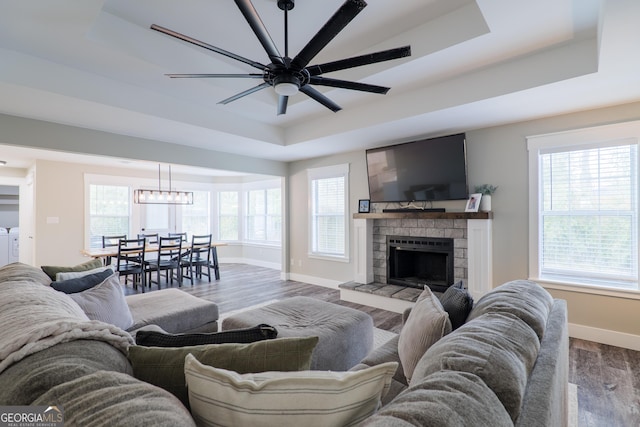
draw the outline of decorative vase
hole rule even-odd
[[[482,195],[480,202],[479,210],[484,212],[488,212],[491,211],[491,195]]]

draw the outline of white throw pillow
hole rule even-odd
[[[98,273],[109,269],[114,272],[114,268],[111,266],[106,266],[88,270],[84,271],[70,272],[60,272],[56,274],[56,281],[62,281],[76,278],[83,277],[87,275]]]
[[[242,374],[201,364],[193,355],[187,354],[185,361],[185,373],[192,415],[198,425],[239,426],[256,426],[261,425],[318,427],[355,425],[370,416],[378,409],[381,398],[388,392],[392,377],[399,365],[394,361],[358,371],[341,372],[321,371],[273,372]]]
[[[403,370],[408,382],[410,382],[415,367],[426,351],[438,340],[452,331],[452,327],[448,314],[444,309],[438,298],[427,287],[418,298],[408,317],[406,322],[401,331],[399,336],[398,347],[398,355],[402,364]]]
[[[134,322],[120,283],[118,274],[113,274],[104,281],[94,287],[87,290],[69,295],[83,310],[89,319],[93,320],[97,320],[114,325],[125,330],[131,327]]]

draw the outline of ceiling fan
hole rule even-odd
[[[311,61],[367,4],[364,0],[347,0],[293,59],[289,57],[288,46],[288,12],[294,8],[295,0],[277,0],[278,7],[284,11],[284,56],[281,55],[250,0],[235,0],[235,2],[265,50],[271,62],[265,65],[155,24],[151,25],[152,29],[244,63],[261,70],[261,73],[237,74],[166,74],[172,78],[237,78],[262,79],[263,83],[223,100],[218,104],[226,104],[268,87],[272,87],[279,96],[277,111],[278,115],[286,113],[288,98],[300,91],[334,112],[341,111],[341,107],[317,90],[311,85],[326,86],[374,93],[386,94],[390,88],[368,84],[322,77],[322,74],[405,57],[411,54],[410,45],[316,65],[308,65]]]

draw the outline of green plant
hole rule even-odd
[[[497,189],[498,187],[493,185],[487,184],[483,184],[481,185],[477,185],[475,188],[475,193],[480,193],[484,195],[490,195],[494,193]]]

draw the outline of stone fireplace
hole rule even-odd
[[[389,263],[396,263],[397,247],[388,252],[386,241],[398,238],[402,241],[429,241],[441,243],[448,241],[445,260],[442,254],[432,254],[433,258],[417,260],[422,265],[442,267],[444,262],[446,274],[426,279],[438,286],[448,286],[462,280],[475,299],[492,289],[492,212],[467,213],[463,212],[375,212],[366,214],[354,214],[353,230],[354,256],[354,278],[352,282],[340,285],[341,299],[401,313],[407,308],[412,306],[423,286],[422,279],[409,283],[397,284],[389,273]],[[412,272],[408,272],[405,276],[424,276],[426,272],[419,270]],[[402,253],[416,258],[423,255]],[[408,268],[401,265],[401,275]],[[438,245],[429,244],[433,250]]]
[[[387,283],[421,289],[428,285],[432,291],[443,292],[453,283],[454,277],[454,240],[449,238],[414,237],[406,236],[387,236]]]

